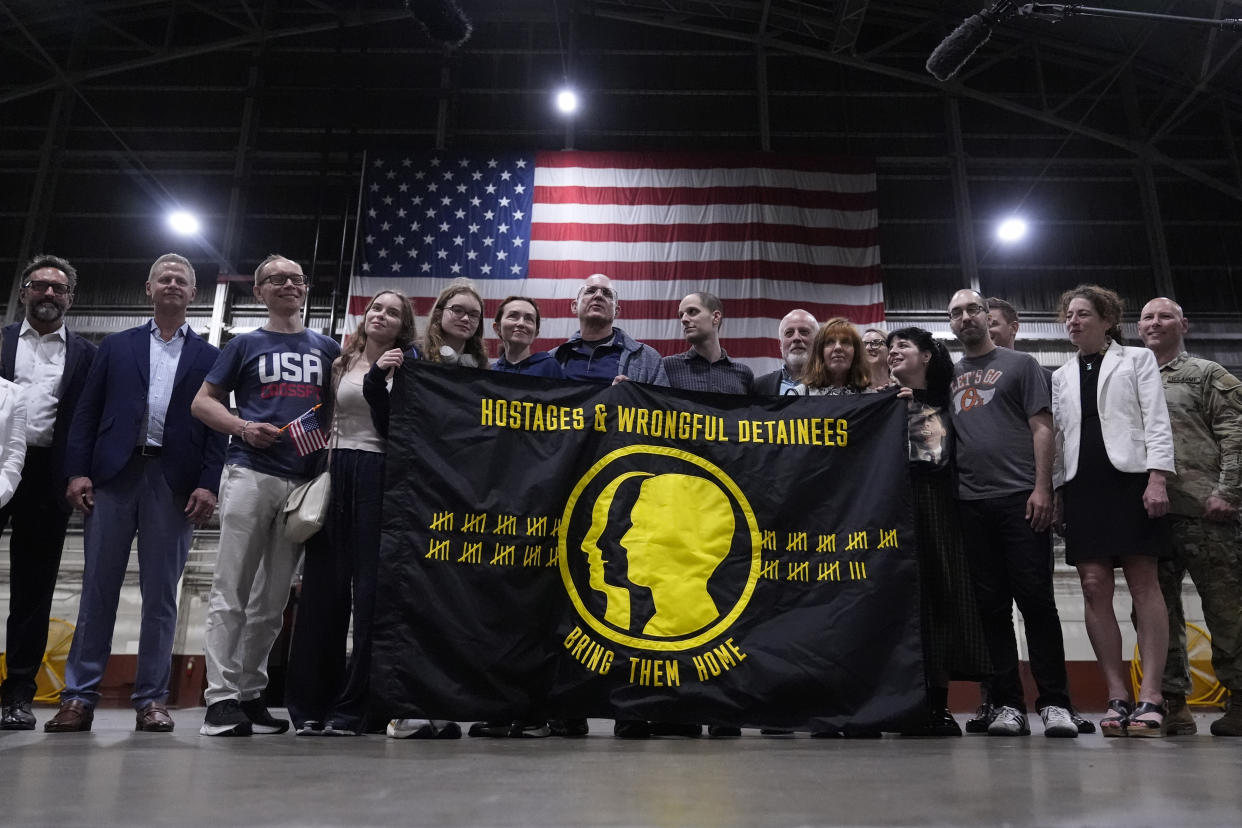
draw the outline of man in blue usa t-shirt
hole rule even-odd
[[[231,435],[219,496],[221,531],[205,631],[206,698],[208,709],[200,734],[211,736],[244,736],[254,733],[282,733],[290,724],[271,716],[260,696],[267,683],[267,658],[282,625],[282,616],[301,546],[284,538],[283,507],[289,493],[313,475],[316,457],[298,457],[290,438],[279,429],[328,397],[331,363],[340,353],[337,342],[303,327],[301,310],[308,288],[300,265],[286,258],[272,254],[255,271],[254,295],[269,309],[269,319],[261,329],[233,338],[223,350],[193,402],[192,413],[214,430]],[[238,416],[225,406],[229,393],[234,392]]]

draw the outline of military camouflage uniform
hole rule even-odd
[[[1169,612],[1170,646],[1163,682],[1163,693],[1185,696],[1190,689],[1181,588],[1184,573],[1189,572],[1202,600],[1204,615],[1212,641],[1212,665],[1221,684],[1233,690],[1242,689],[1242,542],[1237,521],[1223,524],[1202,519],[1205,503],[1212,494],[1237,506],[1242,500],[1242,383],[1218,364],[1182,353],[1160,369],[1173,430],[1177,476],[1167,479],[1174,557],[1160,561],[1159,579]]]

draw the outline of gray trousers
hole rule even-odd
[[[218,555],[208,607],[205,633],[206,701],[208,705],[228,699],[247,701],[258,697],[268,683],[267,664],[270,651],[281,630],[283,614],[302,547],[285,539],[282,509],[289,493],[304,481],[268,475],[232,463],[224,467],[219,496],[221,526]]]

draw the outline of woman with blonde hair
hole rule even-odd
[[[1120,326],[1123,302],[1115,292],[1096,285],[1081,285],[1062,294],[1058,313],[1078,353],[1052,375],[1052,402],[1056,452],[1054,456],[1055,522],[1066,539],[1066,562],[1077,567],[1082,588],[1087,631],[1109,691],[1109,712],[1100,723],[1103,736],[1161,736],[1164,712],[1161,684],[1168,643],[1167,611],[1157,578],[1157,559],[1166,547],[1164,517],[1168,509],[1165,475],[1175,473],[1172,431],[1156,357],[1146,348],[1124,346]],[[1129,678],[1123,666],[1121,634],[1113,606],[1114,568],[1122,568],[1133,605],[1144,676],[1135,707],[1131,703]]]
[[[382,488],[376,483],[384,478],[385,439],[374,426],[369,405],[363,395],[364,380],[371,368],[394,350],[399,357],[415,339],[415,321],[409,300],[397,290],[382,290],[372,298],[352,338],[332,368],[333,404],[330,445],[331,501],[324,528],[307,542],[302,584],[290,657],[287,704],[297,735],[351,736],[361,732],[369,683],[372,619],[375,599],[380,541]],[[347,664],[345,642],[353,606],[353,648]]]

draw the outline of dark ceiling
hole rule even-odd
[[[448,51],[428,39],[399,2],[348,3],[323,0],[0,0],[0,266],[12,271],[39,248],[61,251],[99,275],[80,301],[117,312],[133,304],[132,274],[173,243],[154,227],[170,203],[201,209],[208,226],[201,249],[188,251],[206,274],[244,272],[275,248],[313,265],[317,305],[328,314],[350,269],[357,173],[364,152],[381,148],[636,149],[718,149],[863,155],[877,159],[886,300],[891,314],[918,314],[940,306],[944,291],[967,280],[1041,310],[1061,288],[1085,279],[1106,279],[1134,296],[1168,292],[1203,313],[1242,317],[1242,174],[1238,138],[1242,131],[1242,33],[1160,22],[1074,17],[1058,23],[1013,16],[1002,23],[955,80],[941,84],[923,68],[931,49],[980,5],[952,2],[689,0],[509,0],[462,2],[476,29],[462,48]],[[993,216],[1026,205],[1051,243],[1022,253],[1002,253],[989,241]],[[1125,9],[1210,18],[1242,16],[1241,0],[1128,0]],[[567,76],[582,89],[586,107],[571,127],[549,113],[547,96]]]

